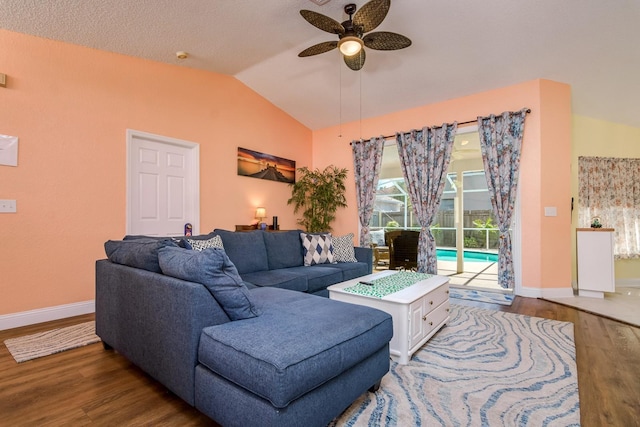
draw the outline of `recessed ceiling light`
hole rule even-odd
[[[311,2],[317,4],[315,5],[321,6],[329,2],[331,0],[310,0]]]
[[[188,58],[188,53],[184,51],[180,51],[176,52],[177,59],[183,60]]]

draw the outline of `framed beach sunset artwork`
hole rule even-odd
[[[296,162],[291,160],[239,147],[237,153],[237,170],[238,175],[287,183],[295,183],[295,178]]]

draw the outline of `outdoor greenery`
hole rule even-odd
[[[498,229],[497,225],[493,223],[493,217],[489,217],[484,220],[479,219],[473,220],[473,223],[476,228],[481,229],[476,232],[472,231],[472,235],[466,236],[464,238],[464,248],[477,248],[484,247],[486,243],[485,242],[486,237],[495,238],[498,234]],[[485,234],[487,229],[491,230],[488,236]]]
[[[296,182],[290,185],[292,189],[292,196],[286,203],[294,205],[294,214],[302,210],[302,217],[297,222],[308,232],[317,232],[332,231],[331,224],[336,218],[336,213],[339,208],[347,207],[345,193],[346,189],[345,184],[347,173],[347,168],[339,168],[331,165],[322,170],[311,170],[306,167],[298,168]]]

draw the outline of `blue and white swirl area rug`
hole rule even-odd
[[[464,299],[468,300],[505,305],[512,305],[514,298],[513,294],[508,294],[495,291],[481,291],[481,290],[450,287],[450,298]]]
[[[365,393],[338,418],[332,422],[332,426],[543,426],[580,426],[580,414],[573,323],[545,319],[457,305],[451,305],[451,321],[413,356],[408,365],[400,365],[392,361],[390,372],[384,376],[379,390],[375,393]]]

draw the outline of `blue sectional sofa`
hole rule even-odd
[[[260,231],[245,233],[217,231],[211,234],[221,236],[225,249],[209,248],[199,252],[181,248],[171,239],[131,239],[104,244],[109,258],[96,262],[96,331],[107,348],[113,348],[186,401],[224,426],[323,426],[341,413],[361,394],[376,389],[389,367],[389,342],[393,332],[391,316],[382,311],[323,298],[327,285],[371,272],[371,249],[354,248],[361,262],[302,266],[303,253],[298,232],[268,233]],[[212,235],[193,237],[197,240],[210,240]]]
[[[246,283],[260,287],[275,287],[299,291],[328,297],[327,287],[334,284],[372,273],[372,250],[368,248],[355,247],[354,251],[357,262],[347,262],[329,263],[305,266],[303,261],[304,255],[300,235],[303,231],[297,230],[278,232],[267,232],[260,230],[245,232],[234,232],[216,229],[213,233],[198,237],[204,239],[219,235],[222,240],[225,251],[231,260],[236,266],[241,277]]]

